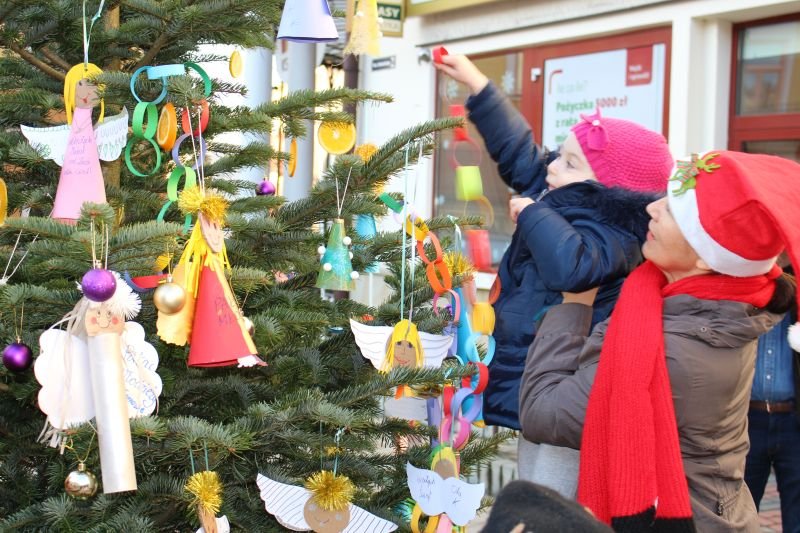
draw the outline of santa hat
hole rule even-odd
[[[674,162],[666,140],[661,134],[646,128],[632,121],[602,116],[598,107],[593,115],[580,114],[580,120],[571,128],[595,176],[600,183],[609,187],[619,187],[634,191],[664,193]]]
[[[769,155],[724,151],[713,151],[698,155],[693,155],[690,160],[678,161],[668,191],[670,209],[685,238],[696,252],[714,271],[736,277],[748,277],[767,273],[771,270],[781,252],[786,249],[793,265],[800,266],[800,221],[798,217],[800,202],[800,164],[787,159]],[[796,324],[790,327],[789,342],[794,350],[800,350],[800,325]]]

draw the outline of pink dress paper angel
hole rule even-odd
[[[72,225],[80,216],[81,205],[85,202],[106,203],[105,187],[99,160],[110,161],[117,159],[126,143],[128,128],[128,114],[125,108],[119,114],[104,120],[104,101],[97,96],[97,86],[89,80],[103,72],[93,63],[81,63],[71,68],[65,77],[64,96],[67,124],[53,127],[37,128],[21,125],[22,132],[30,144],[62,167],[51,217]],[[100,104],[100,117],[96,128],[92,122],[92,109]]]

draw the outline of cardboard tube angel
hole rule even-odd
[[[392,522],[380,518],[351,503],[355,488],[350,478],[327,471],[321,471],[308,478],[305,488],[277,482],[261,474],[257,475],[257,483],[267,511],[275,516],[281,525],[293,531],[313,531],[319,533],[388,533],[396,530],[398,526]]]
[[[55,447],[60,445],[66,429],[96,419],[104,493],[112,493],[137,489],[129,419],[154,413],[163,384],[156,371],[158,355],[153,346],[146,342],[143,328],[137,323],[125,320],[135,317],[142,305],[138,297],[115,272],[117,279],[115,294],[106,302],[94,302],[84,296],[63,319],[40,336],[40,354],[35,363],[35,375],[42,388],[38,395],[39,408],[47,415],[47,423],[39,439]],[[66,329],[57,329],[62,324],[66,324]]]
[[[188,365],[200,367],[226,366],[230,365],[249,366],[266,364],[256,355],[257,351],[246,325],[225,274],[229,266],[222,227],[228,203],[220,194],[195,186],[184,190],[179,197],[179,207],[185,214],[197,215],[197,220],[179,261],[173,273],[173,281],[183,287],[186,293],[186,302],[178,312],[171,314],[159,311],[157,325],[159,337],[166,342],[178,345],[190,344]]]
[[[84,202],[105,203],[106,199],[103,177],[99,160],[110,161],[116,160],[125,146],[128,132],[128,114],[125,108],[119,114],[104,120],[104,101],[97,96],[97,86],[90,80],[103,72],[93,63],[81,63],[72,67],[66,74],[64,86],[64,102],[68,123],[60,126],[40,128],[21,126],[22,132],[31,145],[62,167],[51,217],[73,225],[80,216],[81,207]],[[92,109],[100,104],[99,122],[96,127],[92,122]]]

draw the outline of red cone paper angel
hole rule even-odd
[[[264,363],[257,356],[257,351],[225,275],[226,269],[230,269],[222,229],[228,202],[216,192],[204,190],[200,187],[192,187],[183,191],[179,199],[179,206],[184,213],[196,215],[197,220],[173,275],[174,282],[182,286],[186,292],[186,302],[181,310],[174,314],[158,313],[158,335],[166,342],[178,345],[190,344],[188,365],[200,367],[226,366],[230,365],[251,366]]]

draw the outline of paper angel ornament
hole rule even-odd
[[[98,98],[96,86],[88,79],[103,73],[95,64],[81,63],[71,68],[66,74],[64,88],[64,100],[68,124],[59,126],[39,128],[21,126],[22,132],[31,145],[62,167],[51,217],[72,224],[79,218],[83,202],[106,203],[106,198],[103,178],[99,160],[110,161],[116,160],[125,146],[128,130],[128,114],[125,108],[117,115],[104,120],[104,101]],[[100,118],[97,126],[92,125],[92,109],[100,104]]]
[[[352,269],[351,254],[348,248],[351,243],[351,239],[345,235],[344,219],[336,218],[329,234],[327,247],[322,246],[318,249],[321,256],[321,268],[319,272],[315,287],[323,289],[349,291],[355,290],[355,281],[359,276],[358,272]]]
[[[157,329],[159,337],[166,342],[178,345],[190,345],[188,365],[202,367],[237,365],[242,366],[264,365],[248,332],[244,317],[239,308],[225,274],[230,267],[227,256],[222,228],[228,203],[220,194],[197,187],[191,187],[183,191],[179,198],[179,206],[184,213],[196,215],[197,220],[176,268],[173,273],[173,282],[182,286],[186,294],[186,300],[182,309],[172,314],[158,313]]]
[[[257,475],[257,483],[267,511],[275,516],[280,524],[292,531],[314,531],[318,533],[388,533],[396,530],[398,526],[391,522],[380,518],[351,503],[350,500],[355,489],[347,476],[334,476],[332,472],[322,471],[310,477],[305,488],[277,482],[261,474]]]
[[[469,484],[459,479],[459,463],[458,458],[450,446],[437,446],[432,452],[431,470],[419,469],[408,463],[406,468],[409,488],[412,496],[422,513],[435,518],[439,525],[438,531],[451,531],[452,524],[464,526],[475,517],[485,491],[485,484]]]
[[[156,371],[158,356],[153,346],[146,342],[143,328],[139,324],[125,320],[135,317],[141,305],[138,297],[116,273],[117,283],[114,295],[106,302],[93,302],[84,296],[63,319],[40,336],[40,354],[35,363],[34,373],[42,388],[38,395],[39,408],[47,415],[47,422],[40,438],[55,447],[59,446],[65,429],[96,419],[104,493],[110,493],[137,489],[129,419],[154,413],[163,384]],[[60,324],[67,324],[65,329],[56,329]]]
[[[387,326],[368,326],[351,319],[350,323],[356,342],[365,358],[369,359],[376,368],[383,372],[387,372],[396,367],[413,367],[417,368],[426,367],[436,368],[440,367],[453,340],[450,336],[432,334],[424,332],[418,332],[416,325],[408,320],[402,320],[393,327]]]

